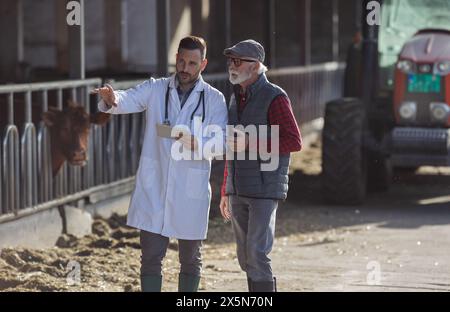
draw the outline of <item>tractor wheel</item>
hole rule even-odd
[[[322,185],[324,193],[324,197],[330,202],[336,204],[346,204],[355,205],[363,203],[366,195],[366,159],[364,150],[362,145],[363,141],[363,132],[365,121],[364,109],[361,100],[354,98],[348,98],[346,99],[340,99],[330,102],[326,105],[325,120],[323,132],[322,165]]]

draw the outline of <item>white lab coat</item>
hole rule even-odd
[[[156,80],[152,78],[131,89],[124,91],[114,91],[119,105],[109,109],[102,100],[98,105],[99,110],[105,112],[113,114],[122,114],[146,111],[146,125],[144,141],[139,166],[136,177],[136,183],[129,207],[127,224],[132,227],[178,239],[195,240],[205,239],[207,234],[209,210],[211,198],[211,188],[209,182],[211,167],[211,158],[203,158],[199,160],[174,160],[171,156],[171,147],[175,140],[158,137],[156,133],[156,124],[163,122],[165,113],[165,97],[168,83],[170,87],[170,92],[168,109],[171,125],[188,125],[193,133],[190,118],[197,105],[202,90],[204,90],[205,106],[205,119],[203,126],[215,124],[220,126],[222,130],[222,139],[218,136],[202,136],[203,143],[214,140],[218,144],[225,145],[225,130],[228,119],[228,112],[223,94],[200,79],[181,110],[174,76]],[[201,104],[195,115],[200,117],[203,109]]]

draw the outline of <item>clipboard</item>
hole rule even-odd
[[[170,125],[166,124],[156,124],[157,132],[158,137],[173,139],[177,139],[176,140],[180,138],[184,135],[190,135],[190,133],[188,133],[181,128],[171,127]],[[178,136],[173,136],[172,133],[178,133]]]
[[[170,125],[164,124],[156,124],[157,134],[160,137],[165,138],[169,138],[174,139],[176,138],[171,135],[172,131],[172,127]]]

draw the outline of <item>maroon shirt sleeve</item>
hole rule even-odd
[[[227,161],[225,161],[224,171],[224,175],[223,182],[221,190],[221,196],[225,196],[226,194],[226,182],[228,174],[227,165]]]
[[[293,113],[289,98],[283,95],[282,95],[275,98],[269,107],[268,120],[270,125],[279,125],[279,154],[284,155],[301,150],[302,144],[301,134],[296,120]],[[259,141],[256,146],[249,146],[250,151],[257,151],[259,148]],[[271,143],[268,139],[267,146],[267,152],[271,152]]]
[[[294,116],[289,98],[283,95],[274,99],[270,106],[269,111],[269,121],[270,125],[279,125],[279,155],[300,151],[302,147],[302,143],[301,134],[296,120]]]

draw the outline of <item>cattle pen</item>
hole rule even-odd
[[[137,85],[140,81],[117,81],[94,78],[88,79],[0,86],[0,97],[5,97],[8,121],[0,135],[1,145],[0,154],[0,229],[6,224],[51,209],[56,209],[69,205],[80,208],[131,193],[134,185],[134,176],[139,164],[139,157],[145,129],[145,120],[144,113],[114,116],[106,126],[91,125],[88,149],[88,162],[83,168],[65,164],[56,177],[52,175],[49,131],[43,123],[33,124],[32,119],[32,101],[39,102],[41,113],[48,110],[50,99],[53,105],[62,110],[66,104],[65,98],[83,105],[88,113],[96,112],[98,97],[90,95],[90,90],[109,81],[115,89],[126,89]],[[323,117],[325,102],[341,96],[344,65],[336,62],[306,66],[275,69],[268,72],[269,79],[284,88],[291,98],[293,110],[299,124],[303,128],[313,121]],[[204,75],[205,81],[222,91],[228,100],[231,92],[227,73]],[[23,104],[17,102],[17,98],[24,98],[24,124],[15,124],[16,107]],[[219,187],[213,184],[213,194],[217,194]],[[216,170],[217,180],[221,181],[220,172]]]

